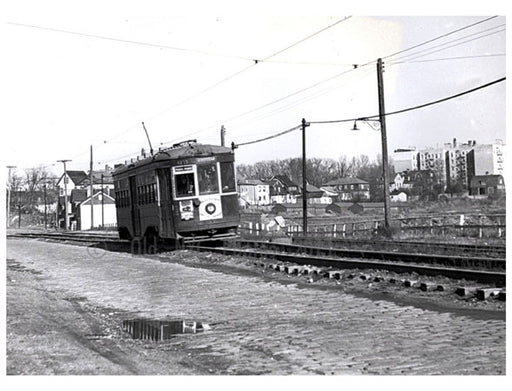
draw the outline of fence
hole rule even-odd
[[[400,232],[400,236],[421,237],[426,235],[435,236],[443,236],[506,239],[506,214],[485,215],[477,214],[448,214],[433,216],[418,216],[393,219],[392,224],[393,229]],[[384,224],[383,219],[371,219],[363,221],[339,222],[334,223],[330,221],[323,224],[319,223],[309,224],[308,234],[318,235],[337,238],[344,238],[369,237],[375,235]],[[240,232],[243,237],[272,238],[297,235],[303,232],[301,225],[292,221],[282,226],[273,222],[265,224],[252,221],[240,224]]]

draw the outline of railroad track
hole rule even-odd
[[[116,235],[102,234],[76,233],[67,233],[45,232],[19,232],[15,233],[7,233],[7,238],[23,238],[46,239],[51,239],[61,241],[66,241],[86,243],[96,243],[100,242],[113,243],[127,243],[128,241],[119,239]]]
[[[407,240],[382,240],[360,239],[344,239],[313,235],[309,237],[299,236],[293,236],[291,241],[295,244],[305,245],[326,246],[338,248],[351,248],[364,249],[371,248],[375,250],[397,251],[402,252],[406,251],[410,253],[417,252],[429,254],[434,252],[438,254],[451,254],[501,258],[505,258],[506,254],[506,246],[502,245],[457,244],[453,243],[431,242]]]
[[[431,276],[443,276],[456,279],[465,279],[505,286],[506,276],[505,259],[468,257],[459,257],[450,255],[418,254],[376,251],[364,250],[337,249],[247,240],[238,240],[225,243],[222,247],[213,247],[197,245],[188,246],[191,250],[212,252],[230,255],[258,258],[266,258],[271,262],[275,261],[305,265],[328,267],[340,269],[367,269],[386,270],[401,273],[414,273]]]
[[[217,247],[202,242],[186,244],[187,248],[198,251],[205,251],[246,257],[261,258],[302,265],[323,266],[342,269],[367,269],[386,270],[401,273],[415,273],[431,276],[445,276],[451,278],[472,280],[505,286],[506,276],[506,263],[504,258],[492,258],[472,256],[458,256],[442,254],[434,254],[408,253],[392,251],[319,247],[317,241],[315,247],[307,245],[274,243],[261,241],[239,239],[221,242],[221,246]],[[90,234],[48,233],[9,233],[6,237],[39,238],[70,242],[95,244],[96,243],[111,244],[110,249],[114,250],[129,248],[132,242],[125,240],[120,240],[112,235]],[[161,250],[168,251],[169,247],[163,246]]]

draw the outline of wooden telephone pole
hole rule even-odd
[[[90,184],[91,204],[91,225],[90,229],[92,230],[94,226],[94,200],[93,195],[94,197],[93,182],[93,147],[91,144],[90,149]],[[83,227],[80,228],[83,229]]]
[[[303,117],[302,122],[302,193],[303,203],[302,207],[303,211],[302,210],[303,216],[303,235],[307,236],[308,229],[307,224],[307,189],[306,166],[307,168],[306,161],[306,127],[309,125]]]
[[[378,95],[379,101],[379,118],[381,130],[382,155],[383,173],[384,201],[384,221],[386,234],[391,234],[390,228],[391,224],[390,209],[389,175],[387,143],[386,124],[385,111],[384,96],[383,73],[383,65],[382,60],[380,57],[377,62]]]
[[[65,205],[65,230],[68,230],[69,226],[68,204],[67,185],[67,177],[66,162],[72,161],[70,160],[58,160],[58,162],[62,162],[64,166],[64,193],[65,201],[64,199]]]

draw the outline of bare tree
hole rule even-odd
[[[30,168],[25,171],[25,178],[24,183],[26,190],[26,199],[25,197],[26,208],[32,208],[36,206],[38,199],[38,192],[42,190],[45,183],[49,180],[50,176],[48,172],[44,166],[38,166],[40,167]]]

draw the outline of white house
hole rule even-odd
[[[270,192],[269,185],[258,179],[248,179],[239,181],[239,192],[240,198],[244,201],[249,205],[270,205]]]
[[[102,219],[104,227],[117,226],[117,221],[115,204],[115,200],[110,195],[99,192],[94,194],[93,209],[93,228],[97,228],[102,226]],[[81,203],[78,209],[80,225],[79,229],[84,230],[91,229],[91,197],[89,197]]]
[[[67,170],[59,179],[57,183],[57,187],[59,188],[59,195],[64,197],[64,187],[66,187],[67,195],[69,197],[72,191],[77,188],[81,188],[81,184],[84,179],[87,178],[87,174],[83,171]]]

